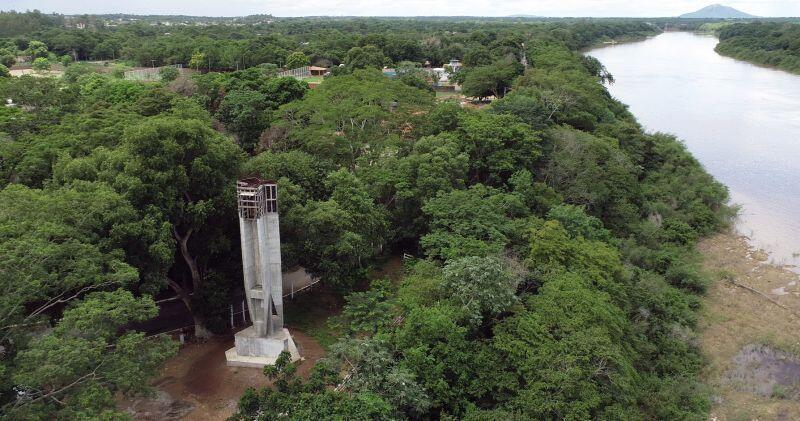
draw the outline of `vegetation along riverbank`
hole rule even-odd
[[[579,52],[598,41],[659,32],[650,22],[628,20],[566,20],[548,21],[457,18],[275,18],[264,16],[171,26],[145,20],[104,26],[102,17],[80,23],[33,13],[2,17],[13,21],[0,41],[12,68],[22,59],[42,72],[18,77],[0,76],[0,97],[12,100],[0,112],[0,346],[0,409],[11,419],[70,419],[118,416],[120,397],[148,392],[167,361],[168,373],[190,373],[192,380],[175,383],[175,394],[206,384],[174,357],[178,346],[166,335],[147,335],[135,328],[160,313],[156,298],[178,297],[198,338],[229,333],[230,308],[242,286],[234,187],[236,178],[254,176],[277,181],[280,191],[282,264],[302,268],[323,280],[325,292],[336,296],[329,322],[287,319],[288,326],[305,326],[326,355],[311,367],[282,362],[265,370],[271,387],[245,390],[233,418],[254,419],[264,414],[286,414],[289,418],[396,419],[696,419],[708,416],[713,396],[701,377],[706,367],[697,332],[702,299],[711,284],[696,253],[697,242],[728,226],[727,189],[713,179],[676,137],[645,132],[625,106],[612,98],[603,86],[614,79],[600,62]],[[435,100],[441,76],[436,67],[463,88],[456,100]],[[312,83],[283,71],[295,66],[325,66],[327,75]],[[404,256],[402,277],[384,280],[377,268],[394,256]],[[223,403],[241,384],[208,392]],[[196,356],[217,377],[224,372],[218,361]],[[178,66],[179,70],[147,71],[146,66]],[[49,65],[64,77],[44,74]]]
[[[769,66],[797,74],[800,74],[800,22],[753,22],[728,25],[724,25],[717,30],[720,41],[716,49],[720,54],[761,65]]]

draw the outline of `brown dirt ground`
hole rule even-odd
[[[763,344],[798,355],[800,348],[800,284],[798,275],[787,268],[768,264],[766,252],[751,249],[745,238],[729,233],[723,233],[702,241],[697,249],[704,255],[704,267],[715,281],[709,289],[700,321],[700,344],[709,362],[703,377],[712,388],[714,396],[710,420],[800,420],[800,403],[796,400],[774,398],[743,391],[730,381],[727,375],[734,366],[734,359],[747,344]],[[758,290],[787,308],[785,309],[757,294],[732,284],[729,279]]]
[[[148,398],[120,399],[119,408],[128,412],[137,420],[223,420],[233,415],[239,398],[247,387],[260,388],[271,384],[258,368],[227,367],[224,352],[233,346],[233,336],[215,338],[206,342],[194,342],[184,345],[176,356],[166,362],[161,374],[153,383],[156,395]],[[330,345],[338,334],[338,329],[327,324],[341,312],[342,300],[330,289],[321,284],[312,294],[307,293],[288,300],[285,315],[287,324],[304,360],[298,368],[298,374],[306,379],[314,363],[325,354],[324,346]],[[385,277],[396,283],[403,277],[403,257],[395,255],[388,258],[381,268],[373,273],[374,278]]]
[[[258,368],[227,367],[224,352],[233,346],[233,337],[217,338],[201,343],[190,343],[182,347],[178,354],[166,363],[161,375],[154,383],[157,393],[156,397],[121,401],[121,408],[130,412],[136,420],[182,419],[192,421],[223,420],[233,415],[239,398],[247,387],[259,388],[271,384]],[[325,353],[315,340],[298,330],[292,328],[292,334],[303,358],[298,371],[300,376],[307,377],[312,366]]]

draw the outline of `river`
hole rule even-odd
[[[693,154],[716,179],[728,186],[732,202],[742,207],[736,226],[739,232],[749,237],[752,245],[770,252],[773,262],[800,266],[800,76],[758,66],[721,56],[714,51],[717,41],[716,37],[685,32],[668,32],[640,42],[621,44],[595,49],[588,53],[601,61],[617,81],[608,88],[614,97],[629,105],[631,111],[647,130],[671,133],[682,139]]]

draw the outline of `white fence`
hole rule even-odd
[[[160,81],[160,70],[166,67],[172,67],[176,68],[180,70],[184,68],[182,64],[175,64],[161,67],[139,69],[127,71],[124,72],[124,79],[128,80],[141,81]]]
[[[297,68],[280,72],[278,74],[279,77],[292,77],[300,79],[305,78],[309,78],[313,75],[311,75],[310,66],[306,66]]]

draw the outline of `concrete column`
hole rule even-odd
[[[275,319],[274,321],[276,329],[280,329],[284,327],[283,310],[283,302],[282,298],[283,294],[282,267],[281,261],[280,242],[279,217],[277,212],[266,214],[267,226],[267,236],[268,248],[267,248],[269,264],[269,276],[272,301],[275,311]]]
[[[262,288],[264,300],[262,304],[265,316],[264,321],[266,328],[266,335],[273,335],[275,328],[272,313],[272,282],[270,270],[270,262],[269,243],[267,231],[267,220],[266,215],[263,215],[256,220],[257,226],[258,259],[259,265],[258,270],[262,284]]]
[[[256,227],[254,221],[249,220],[239,217],[243,268],[243,273],[246,297],[247,297],[250,316],[256,331],[260,333],[265,333],[265,327],[263,318],[263,314],[255,303],[260,300],[253,296],[253,289],[257,287],[259,278],[257,257],[256,250],[257,244],[254,237]]]

